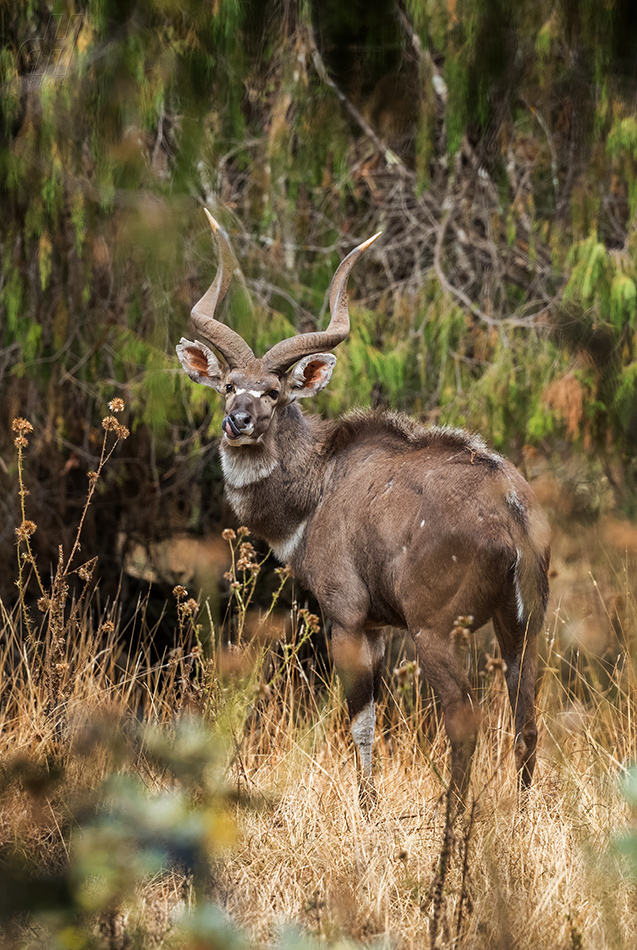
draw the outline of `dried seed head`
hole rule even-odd
[[[239,537],[245,536],[250,534],[250,529],[246,526],[244,525],[239,527],[237,532]]]
[[[87,475],[91,484],[93,484],[97,481],[99,477],[98,473],[92,470],[91,470],[87,472]]]
[[[244,542],[240,545],[239,552],[239,558],[236,565],[238,570],[243,571],[251,571],[255,573],[259,573],[260,567],[255,560],[256,551],[250,542]]]
[[[120,425],[117,419],[113,416],[106,416],[102,421],[102,426],[104,430],[109,431],[114,431],[118,429]]]
[[[176,585],[172,592],[174,597],[178,600],[187,596],[188,592],[186,588],[181,585]]]
[[[310,633],[316,633],[320,628],[320,621],[318,616],[309,612],[307,609],[301,609],[298,614]]]
[[[26,540],[34,534],[38,526],[32,520],[24,520],[20,526],[15,529],[15,532],[19,540]]]
[[[34,430],[32,424],[27,420],[21,417],[18,417],[13,419],[11,427],[12,431],[21,435],[32,433]]]
[[[496,671],[501,671],[505,673],[507,669],[507,664],[502,658],[494,657],[487,653],[485,656],[486,662],[485,668],[487,673],[492,673]]]
[[[473,615],[461,615],[456,618],[454,626],[451,632],[452,639],[457,647],[468,646],[470,642],[470,636],[474,620]]]
[[[114,413],[118,413],[124,411],[125,407],[124,401],[118,397],[114,397],[108,404],[109,409]]]
[[[87,582],[91,580],[93,574],[94,562],[90,561],[79,567],[77,572],[81,580],[87,581]]]
[[[116,431],[119,439],[123,440],[127,439],[130,435],[130,430],[125,426],[119,423]]]
[[[234,540],[237,536],[235,531],[231,528],[227,528],[223,530],[221,535],[223,540],[230,541]]]
[[[100,633],[108,635],[113,633],[115,628],[114,623],[110,621],[106,621],[100,625],[99,630]]]
[[[198,609],[198,603],[194,598],[190,598],[184,602],[180,604],[180,611],[182,616],[192,616]]]
[[[229,581],[233,581],[235,580],[235,576],[233,572],[232,571],[228,571],[223,574],[223,578]]]
[[[37,606],[40,611],[44,613],[50,608],[50,599],[46,596],[41,596],[37,602]]]
[[[284,566],[275,568],[274,573],[282,577],[289,577],[292,573],[291,569],[289,565]]]
[[[463,645],[469,645],[470,641],[470,629],[462,626],[455,626],[451,633],[452,639],[457,646]]]
[[[405,688],[414,680],[416,669],[416,665],[414,661],[403,660],[399,666],[394,669],[393,673],[397,680],[399,688]]]
[[[14,445],[19,448],[25,447],[29,444],[27,439],[24,436],[20,435],[14,439]]]

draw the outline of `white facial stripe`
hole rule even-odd
[[[264,394],[265,390],[250,390],[238,388],[234,392],[235,395],[239,395],[247,393],[256,398],[258,398]]]
[[[270,458],[246,459],[242,453],[231,449],[226,449],[222,443],[222,450],[220,454],[223,472],[226,483],[232,488],[240,489],[269,477],[278,466],[278,460]]]
[[[298,546],[302,540],[307,524],[307,520],[303,520],[298,526],[294,532],[286,538],[275,543],[270,543],[270,546],[277,559],[283,564],[288,563],[293,556]]]

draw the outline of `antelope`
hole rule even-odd
[[[184,370],[193,381],[214,388],[225,400],[220,452],[227,496],[238,519],[268,544],[278,560],[289,565],[298,581],[313,593],[330,625],[333,656],[347,699],[351,732],[357,751],[359,800],[366,810],[377,800],[371,769],[376,707],[384,649],[383,627],[405,627],[412,636],[421,669],[440,702],[451,751],[451,787],[461,802],[467,785],[479,722],[479,711],[453,633],[462,615],[474,630],[492,619],[502,658],[515,727],[514,753],[520,789],[530,787],[536,759],[537,731],[534,706],[538,635],[543,625],[548,597],[549,525],[527,482],[512,464],[488,448],[481,438],[458,428],[426,427],[396,412],[354,411],[335,421],[302,413],[298,401],[315,395],[327,385],[337,359],[331,352],[350,332],[347,287],[350,270],[379,234],[356,246],[337,268],[329,288],[330,323],[325,331],[303,333],[277,343],[260,359],[238,333],[216,319],[215,313],[231,282],[235,261],[227,234],[206,209],[217,247],[218,265],[214,281],[190,312],[194,329],[212,345],[182,338],[176,349]]]

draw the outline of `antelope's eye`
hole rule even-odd
[[[233,392],[234,388],[233,384],[231,383],[227,383],[225,387],[225,393],[229,393]]]
[[[280,393],[277,389],[273,389],[268,392],[268,395],[271,399],[276,400],[279,398]]]

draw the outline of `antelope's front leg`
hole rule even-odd
[[[360,806],[367,814],[378,800],[372,773],[372,756],[375,722],[375,703],[380,682],[382,660],[384,655],[384,641],[381,635],[349,630],[335,625],[332,634],[332,646],[335,665],[343,685],[348,705],[351,733],[357,750],[358,766],[358,791]]]

